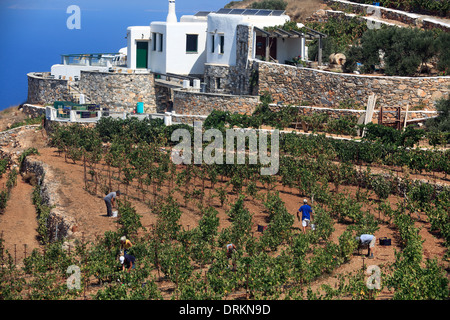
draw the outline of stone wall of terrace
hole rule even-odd
[[[427,17],[423,18],[421,15],[388,8],[376,6],[368,4],[357,3],[343,0],[326,0],[327,3],[337,10],[350,11],[353,13],[363,15],[369,14],[373,12],[377,14],[380,18],[388,20],[395,21],[412,26],[422,27],[426,29],[430,29],[437,28],[447,32],[450,31],[450,24],[446,23],[439,19],[435,19],[432,17]]]
[[[34,72],[27,74],[28,80],[28,93],[27,102],[33,104],[37,104],[44,105],[42,104],[52,103],[57,100],[62,101],[71,101],[72,98],[69,92],[68,85],[68,80],[54,79],[50,78],[50,72]]]
[[[206,93],[177,89],[179,90],[174,90],[173,101],[173,110],[176,114],[189,115],[202,115],[207,116],[214,110],[228,111],[231,113],[252,114],[259,103],[259,96],[247,96],[212,93]]]
[[[258,95],[268,91],[276,103],[281,101],[285,104],[302,105],[306,101],[313,105],[338,108],[340,102],[351,99],[366,107],[369,95],[377,94],[377,107],[401,107],[404,111],[408,105],[411,107],[420,105],[433,111],[435,101],[449,95],[450,77],[398,77],[363,75],[339,73],[272,63],[259,61],[253,61],[258,74]]]
[[[94,102],[102,107],[112,109],[116,111],[124,111],[131,112],[135,109],[138,102],[144,102],[144,113],[152,113],[156,112],[156,100],[154,80],[154,73],[130,73],[87,71],[81,71],[81,76],[79,82],[79,88],[80,92],[86,95]]]

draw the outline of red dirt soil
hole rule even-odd
[[[22,149],[30,145],[29,140],[34,141],[33,146],[38,148],[40,154],[29,156],[50,166],[54,174],[54,178],[59,184],[58,194],[61,201],[60,205],[66,210],[67,214],[75,218],[77,228],[76,237],[90,241],[101,235],[108,230],[117,230],[116,218],[106,218],[106,208],[99,187],[97,195],[93,195],[84,189],[84,175],[81,160],[74,165],[71,160],[65,161],[64,157],[57,154],[56,149],[46,146],[45,133],[31,129],[24,129],[25,133],[17,136],[22,139],[20,143]],[[16,259],[21,260],[25,254],[23,244],[27,244],[27,254],[40,245],[36,242],[37,226],[35,209],[31,201],[32,186],[22,181],[19,175],[17,185],[12,190],[12,195],[8,203],[6,211],[0,215],[0,231],[3,230],[3,237],[8,250],[12,255],[16,244]],[[396,240],[396,231],[385,224],[379,223],[380,228],[375,235],[378,239],[382,237],[392,238],[392,246],[378,246],[378,240],[375,250],[375,258],[371,260],[364,259],[364,255],[354,255],[351,261],[340,266],[331,275],[320,278],[313,283],[312,289],[317,290],[321,284],[326,283],[332,285],[336,282],[335,275],[355,271],[364,266],[391,263],[395,261],[394,252],[401,250]],[[430,233],[430,224],[426,222],[426,218],[423,214],[421,220],[415,225],[422,227],[420,234],[425,241],[423,245],[424,257],[428,258],[437,257],[442,258],[446,251],[443,241]],[[137,199],[141,197],[141,193],[136,189],[130,186],[127,197],[135,208],[138,214],[142,215],[141,221],[145,229],[156,223],[157,216],[152,213],[147,204]],[[179,201],[182,214],[180,221],[183,228],[187,229],[196,227],[200,218],[198,210],[192,200],[185,208],[182,194],[175,194],[175,198]],[[253,215],[255,236],[259,237],[260,233],[256,232],[258,224],[266,225],[267,212],[261,202],[250,199],[245,199],[245,206]],[[275,189],[280,191],[280,196],[285,203],[287,210],[295,216],[303,198],[299,196],[297,190],[280,186]],[[229,208],[229,204],[236,200],[236,195],[229,192],[228,197],[228,203],[222,208],[217,198],[212,198],[211,203],[219,212],[220,228],[226,227],[230,225],[226,212]],[[335,222],[335,231],[330,239],[338,244],[338,238],[347,226],[343,224]],[[355,194],[357,188],[350,186],[341,186],[339,190]],[[299,233],[301,229],[300,222],[295,217],[294,228]],[[399,198],[390,195],[389,200],[393,205],[398,202]],[[206,181],[206,200],[211,190],[209,181]],[[390,292],[381,292],[379,299],[389,298]],[[165,183],[160,193],[167,194],[167,187]],[[152,199],[152,195],[148,194],[147,200]],[[197,178],[196,185],[201,186]],[[122,187],[120,191],[124,192],[126,188]],[[265,189],[259,192],[266,193]],[[334,190],[332,185],[329,190]]]

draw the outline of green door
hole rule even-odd
[[[148,42],[137,42],[136,61],[136,68],[145,68],[145,70],[148,66]]]

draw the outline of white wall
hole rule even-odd
[[[79,80],[80,78],[80,72],[83,71],[92,71],[97,70],[101,72],[107,72],[109,68],[109,67],[90,66],[80,65],[81,66],[73,65],[68,65],[56,64],[51,66],[51,75],[53,75],[55,79],[59,79],[59,78],[67,80],[74,81],[77,76]]]
[[[206,22],[186,22],[168,25],[167,30],[167,65],[166,70],[170,73],[176,73],[185,75],[194,74],[204,74],[204,65],[206,62],[206,32],[207,26]],[[186,48],[187,34],[198,35],[197,53],[187,53]]]
[[[302,42],[301,38],[281,38],[277,38],[277,59],[279,63],[285,63],[285,60],[291,60],[295,57],[301,55],[302,46]]]
[[[159,52],[159,38],[150,40],[150,62],[149,67],[153,72],[162,73],[172,73],[184,75],[195,74],[203,74],[206,61],[205,49],[206,45],[206,20],[195,22],[180,22],[176,23],[154,22],[150,24],[151,33],[162,33],[164,38],[163,41],[163,51]],[[186,34],[194,34],[198,35],[198,53],[186,53]],[[157,40],[157,50],[153,52],[153,41]]]
[[[236,63],[236,32],[238,24],[255,26],[261,28],[269,26],[283,25],[285,22],[290,20],[289,16],[285,15],[281,16],[259,16],[233,15],[210,13],[208,17],[207,58],[207,63],[213,64],[217,64],[234,66]],[[224,52],[223,54],[219,54],[219,37],[222,33],[225,37]],[[212,54],[211,37],[214,33],[215,37],[215,49]]]
[[[147,42],[150,37],[150,26],[133,26],[127,28],[127,68],[132,69],[136,69],[136,42],[146,40]],[[150,50],[150,44],[149,42],[149,52]]]
[[[166,73],[166,60],[167,62],[166,56],[167,48],[166,50],[167,43],[166,26],[167,26],[166,22],[152,22],[150,25],[151,36],[151,40],[149,44],[149,62],[148,67],[152,72],[161,73]],[[154,37],[155,33],[158,34],[163,34],[163,49],[161,53],[159,50],[159,36]],[[156,51],[153,50],[153,48],[155,41],[157,45],[156,47]]]

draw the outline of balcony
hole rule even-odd
[[[62,65],[79,66],[107,67],[126,67],[127,61],[127,56],[123,54],[119,53],[97,53],[93,54],[70,54],[62,55]]]

